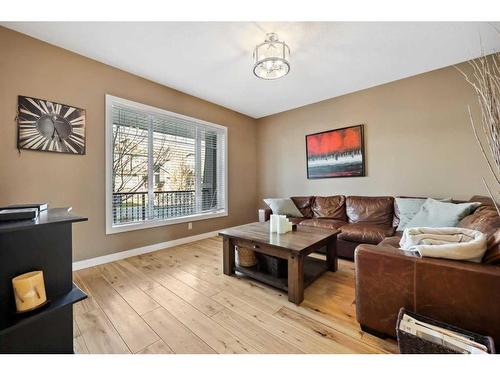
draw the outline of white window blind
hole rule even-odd
[[[108,209],[108,232],[112,232],[207,218],[227,214],[226,205],[226,145],[227,129],[224,127],[107,95],[107,123],[108,149]]]

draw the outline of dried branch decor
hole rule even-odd
[[[470,108],[468,108],[470,120],[474,135],[480,147],[482,154],[495,181],[495,187],[491,188],[484,177],[482,179],[485,186],[496,207],[497,211],[500,216],[500,210],[497,201],[500,196],[500,53],[495,53],[488,56],[484,56],[469,62],[471,68],[471,72],[467,73],[457,67],[467,81],[473,88],[477,95],[481,111],[481,129],[484,136],[479,137],[478,128],[474,121]]]

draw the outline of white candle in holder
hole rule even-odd
[[[280,234],[285,233],[281,230],[285,229],[283,227],[283,221],[282,217],[278,217],[277,222],[276,228],[276,232]]]
[[[277,226],[277,232],[281,234],[287,233],[288,232],[292,230],[291,224],[285,215],[280,215],[279,218]]]
[[[273,233],[277,231],[277,223],[278,215],[272,214],[270,217],[270,233]]]

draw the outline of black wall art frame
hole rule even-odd
[[[17,125],[18,131],[17,146],[19,150],[24,149],[29,150],[84,155],[86,151],[86,113],[84,109],[47,100],[23,96],[18,96],[18,106]]]
[[[306,135],[306,153],[307,179],[333,178],[344,177],[361,177],[365,176],[364,128],[364,125],[356,125],[322,132],[308,135]]]

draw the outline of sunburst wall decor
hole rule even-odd
[[[18,130],[18,149],[22,149],[63,153],[76,154],[82,155],[85,154],[85,133],[86,117],[85,110],[68,105],[62,104],[47,100],[34,98],[23,96],[18,96],[18,114],[17,118]]]

